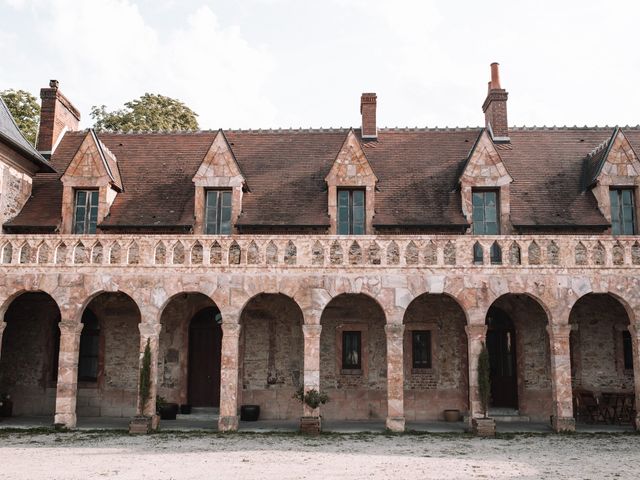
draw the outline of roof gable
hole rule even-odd
[[[118,191],[122,191],[123,187],[118,166],[116,157],[98,138],[94,130],[90,129],[85,136],[81,144],[60,179],[65,184],[69,183],[75,185],[98,186],[110,184],[114,186]]]
[[[191,180],[198,186],[214,187],[217,186],[240,186],[246,183],[231,147],[222,130],[219,130],[214,138],[197,171]]]
[[[483,129],[471,150],[459,179],[460,183],[468,183],[478,187],[499,187],[513,182],[513,179],[507,170],[505,165],[486,129]]]
[[[621,128],[616,128],[608,142],[602,144],[591,152],[587,157],[586,161],[587,167],[590,172],[587,184],[592,187],[595,183],[600,183],[608,185],[618,183],[623,179],[640,176],[640,162],[636,153]]]
[[[328,184],[338,186],[357,186],[374,185],[378,180],[353,129],[350,129],[341,148],[336,157],[330,170],[325,179]]]

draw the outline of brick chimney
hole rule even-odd
[[[361,127],[362,138],[367,139],[377,139],[376,113],[377,99],[376,93],[362,93],[361,98],[360,112],[362,117],[362,129]]]
[[[66,97],[59,91],[59,81],[50,79],[49,88],[42,88],[40,92],[41,100],[41,110],[39,131],[37,141],[37,150],[44,156],[48,158],[53,152],[66,131],[79,130],[80,113]]]
[[[491,64],[491,80],[488,85],[488,92],[487,97],[482,107],[485,114],[485,124],[491,133],[493,140],[497,142],[510,142],[509,137],[507,115],[507,106],[508,92],[501,87],[500,83],[499,68],[499,64],[495,62]]]

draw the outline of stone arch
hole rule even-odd
[[[10,395],[14,402],[13,416],[50,416],[53,421],[54,405],[50,400],[54,395],[58,378],[58,366],[60,347],[60,330],[58,326],[61,319],[60,302],[53,295],[41,289],[26,289],[22,288],[9,294],[0,305],[0,322],[6,322],[2,337],[3,349],[0,358],[0,391]]]

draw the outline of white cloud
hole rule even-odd
[[[9,7],[28,10],[30,30],[36,35],[30,39],[30,51],[36,55],[29,62],[23,63],[22,53],[27,50],[24,37],[4,33],[0,40],[13,53],[5,59],[3,68],[17,75],[0,76],[0,88],[8,88],[13,78],[25,78],[30,74],[38,83],[38,87],[46,85],[47,78],[58,78],[63,91],[82,111],[84,124],[89,125],[88,111],[92,104],[105,104],[110,108],[118,108],[126,101],[148,92],[165,94],[182,100],[199,114],[200,123],[204,128],[246,124],[249,117],[261,123],[273,121],[275,110],[264,93],[264,80],[273,70],[273,60],[268,50],[250,45],[237,27],[220,25],[213,11],[207,6],[200,6],[191,13],[175,19],[173,29],[163,30],[152,26],[146,21],[136,4],[127,0],[76,1],[67,0],[19,2],[11,0]]]

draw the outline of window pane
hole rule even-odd
[[[485,225],[485,234],[492,235],[497,235],[498,233],[498,224],[494,222],[487,222]]]
[[[205,228],[205,233],[210,234],[218,234],[217,228],[218,210],[218,191],[207,191],[206,211]]]
[[[361,349],[360,344],[361,336],[361,332],[343,332],[343,369],[361,369]]]
[[[483,192],[473,192],[472,195],[472,201],[473,207],[483,207],[484,205],[484,197]]]
[[[219,234],[231,234],[231,191],[225,191],[221,192],[221,196],[220,223]]]
[[[364,207],[364,200],[365,196],[364,193],[366,193],[362,190],[354,190],[353,193],[353,203],[354,207]]]
[[[622,190],[622,201],[623,205],[630,206],[632,205],[632,191],[629,189],[624,189],[626,190]]]
[[[473,229],[474,234],[483,235],[494,235],[499,233],[499,209],[497,201],[498,197],[497,192],[493,191],[473,191],[472,198],[473,209],[472,213]]]
[[[413,357],[413,368],[431,368],[431,331],[412,331]]]
[[[487,191],[488,192],[483,192],[484,194],[485,200],[485,204],[486,206],[495,207],[496,205],[496,194],[495,192]]]
[[[632,341],[631,336],[629,331],[622,331],[623,339],[623,346],[624,364],[624,368],[628,370],[633,370],[633,360]]]

